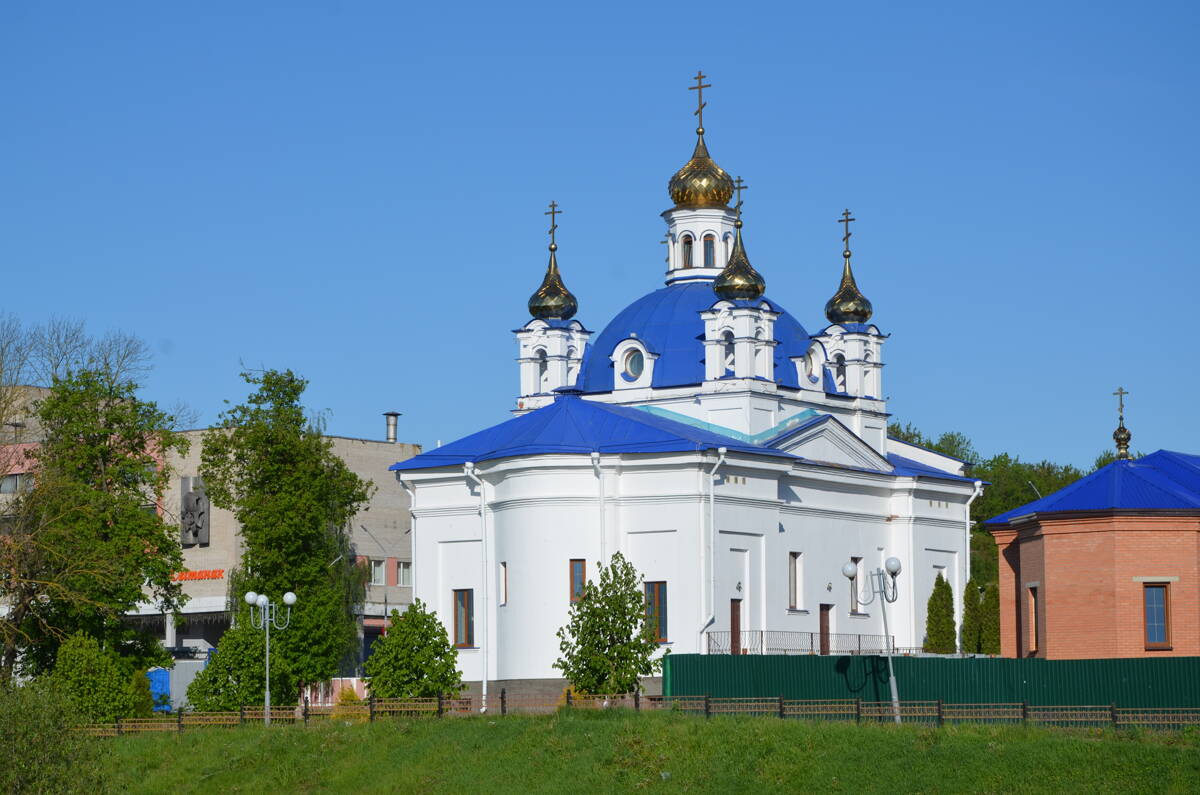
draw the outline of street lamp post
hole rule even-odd
[[[895,557],[888,557],[884,564],[884,568],[868,573],[869,590],[859,597],[859,604],[865,606],[871,604],[879,596],[884,630],[890,691],[893,709],[894,719],[897,724],[901,724],[901,716],[897,685],[892,664],[893,646],[888,626],[886,605],[895,602],[898,596],[896,579],[902,568],[900,560]],[[858,565],[853,562],[847,562],[842,568],[843,575],[853,582],[858,574]]]
[[[279,605],[271,602],[267,596],[250,591],[245,594],[245,601],[250,607],[251,624],[257,629],[263,629],[265,634],[265,674],[264,725],[270,725],[270,632],[272,625],[278,630],[286,629],[290,623],[291,608],[297,601],[296,595],[289,591],[283,597],[283,602],[287,607],[287,613],[281,623],[278,616]],[[255,607],[259,608],[256,616]]]

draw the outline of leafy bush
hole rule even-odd
[[[994,582],[987,586],[981,608],[980,649],[982,653],[996,655],[1000,654],[1000,632],[999,591],[998,584]]]
[[[0,762],[0,792],[19,793],[23,792],[90,793],[107,790],[106,778],[99,760],[110,751],[103,741],[78,733],[75,729],[82,721],[71,699],[45,682],[35,682],[24,686],[0,686],[0,748],[4,758]]]
[[[616,694],[641,690],[640,677],[651,675],[662,666],[662,658],[651,659],[660,646],[655,640],[654,629],[648,617],[641,577],[633,566],[619,553],[614,553],[609,566],[599,566],[599,583],[588,582],[581,598],[571,605],[567,625],[558,630],[561,656],[555,663],[577,692],[587,694]]]
[[[981,654],[982,613],[982,594],[973,577],[968,581],[963,593],[963,607],[960,637],[960,646],[963,654]]]
[[[67,698],[84,722],[109,722],[121,717],[129,717],[135,714],[135,702],[128,664],[111,652],[102,648],[96,639],[82,633],[77,633],[64,642],[59,649],[55,666],[48,678],[49,684]]]
[[[923,650],[931,653],[952,654],[957,650],[955,625],[953,612],[953,598],[951,586],[939,572],[927,605],[926,637]]]
[[[205,668],[198,673],[188,688],[187,699],[192,708],[202,711],[234,711],[243,706],[262,704],[264,698],[265,682],[265,660],[264,633],[251,625],[248,610],[243,610],[236,624],[223,634],[215,652]],[[295,705],[298,690],[286,666],[286,658],[281,659],[273,654],[271,676],[273,705]]]
[[[391,624],[386,634],[376,640],[365,666],[366,679],[372,695],[378,698],[411,698],[432,697],[440,693],[457,694],[463,687],[457,664],[457,650],[451,645],[445,628],[434,613],[429,611],[418,598],[412,602],[403,614],[393,609],[390,619]]]

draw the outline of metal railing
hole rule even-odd
[[[489,700],[488,715],[541,714],[575,710],[668,711],[705,717],[734,716],[791,719],[891,723],[894,715],[893,703],[853,699],[793,700],[780,697],[725,698],[700,695],[676,697],[635,694],[595,695],[528,693],[509,693],[502,688],[498,698]],[[931,726],[954,724],[1018,724],[1066,728],[1155,729],[1173,731],[1200,726],[1200,707],[1135,708],[1110,705],[1062,706],[1033,705],[1026,702],[949,704],[940,701],[900,701],[901,723]],[[433,698],[405,699],[366,699],[360,703],[319,706],[273,707],[271,726],[316,724],[337,721],[350,723],[394,719],[438,719],[482,714],[480,697],[443,695]],[[80,727],[83,732],[97,736],[166,732],[262,725],[262,707],[247,707],[231,712],[179,712],[147,718],[126,718],[114,722]]]
[[[877,654],[895,652],[895,637],[880,635],[837,633],[824,634],[811,632],[745,630],[735,634],[729,631],[707,631],[707,653],[712,654],[797,655],[804,654]]]

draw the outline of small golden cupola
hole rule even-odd
[[[849,224],[855,220],[847,208],[838,222],[844,224],[843,249],[844,265],[842,278],[837,292],[826,304],[825,313],[828,320],[833,324],[856,323],[866,323],[873,314],[872,304],[860,291],[854,278],[851,266],[851,252],[849,243],[851,235]]]
[[[551,216],[551,226],[549,233],[551,238],[549,262],[545,276],[541,285],[528,301],[528,309],[533,318],[547,320],[552,319],[567,320],[574,316],[578,308],[576,297],[565,287],[556,260],[556,215],[561,213],[556,203],[552,201],[546,214]]]
[[[689,88],[698,91],[698,108],[694,113],[698,118],[697,134],[698,138],[692,157],[671,179],[668,186],[670,196],[678,208],[712,208],[727,207],[734,190],[733,182],[727,172],[714,162],[709,154],[704,140],[703,111],[706,104],[702,98],[703,89],[711,86],[702,82],[706,76],[699,72],[695,78],[697,85]]]
[[[765,293],[765,280],[751,265],[747,256],[742,238],[741,199],[740,194],[746,187],[739,176],[736,187],[739,197],[735,208],[737,213],[735,240],[728,262],[725,267],[713,282],[713,290],[719,298],[727,300],[757,300]]]

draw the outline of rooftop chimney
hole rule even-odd
[[[383,413],[386,419],[386,441],[390,443],[397,443],[397,427],[398,417],[402,415],[400,412],[391,411]]]

